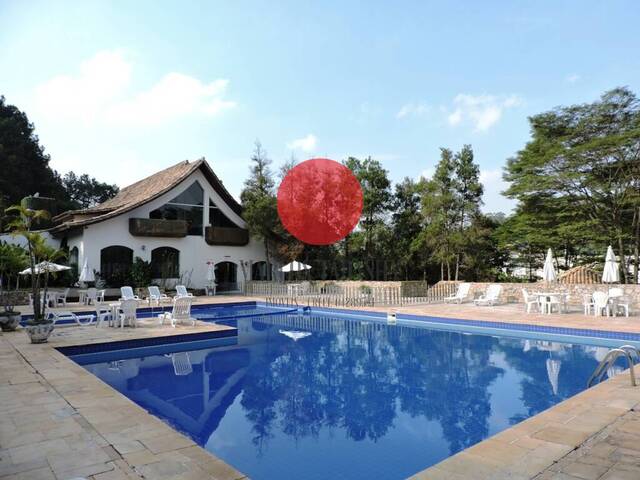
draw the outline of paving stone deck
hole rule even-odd
[[[97,480],[144,478],[151,479],[241,479],[246,477],[168,426],[58,352],[53,347],[195,332],[226,327],[200,323],[195,327],[181,326],[177,328],[151,326],[146,320],[147,325],[136,329],[119,329],[71,326],[58,328],[47,345],[30,345],[24,332],[0,334],[0,479],[68,479],[79,476]],[[640,479],[640,387],[630,387],[628,375],[619,375],[415,475],[412,479],[474,479],[534,479],[539,480]],[[436,304],[407,306],[398,308],[365,308],[370,310],[403,312],[443,317],[632,332],[640,332],[640,318],[595,318],[576,313],[557,315],[524,314],[520,306],[510,305],[486,308],[463,305],[445,306]],[[199,303],[221,303],[256,299],[238,296],[198,298]],[[71,304],[67,309],[82,310]]]

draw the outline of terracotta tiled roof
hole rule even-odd
[[[200,159],[194,162],[184,161],[156,173],[120,190],[116,196],[96,206],[85,209],[65,212],[52,219],[62,223],[51,230],[54,233],[77,227],[99,222],[127,212],[152,200],[169,191],[199,168],[216,191],[236,213],[241,214],[242,208],[229,193],[204,159]]]
[[[561,274],[558,279],[560,283],[567,284],[594,284],[601,283],[601,276],[598,272],[594,271],[590,265],[582,265],[570,269]]]

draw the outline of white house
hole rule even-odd
[[[264,279],[266,275],[265,251],[262,242],[251,239],[241,216],[241,207],[226,189],[205,160],[192,162],[185,161],[154,174],[123,189],[113,198],[97,206],[81,210],[67,211],[53,218],[55,225],[49,232],[63,247],[69,248],[69,263],[76,263],[81,269],[86,259],[90,269],[97,271],[108,284],[116,285],[123,278],[137,256],[151,263],[154,277],[171,285],[180,282],[195,288],[204,288],[207,284],[208,261],[216,265],[217,288],[219,292],[240,290],[244,281],[252,279]]]

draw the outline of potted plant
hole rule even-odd
[[[15,331],[20,323],[21,317],[21,313],[14,310],[16,302],[17,296],[16,292],[11,292],[9,288],[12,275],[16,277],[20,271],[26,266],[26,253],[22,247],[4,242],[0,242],[0,299],[4,310],[0,312],[0,327],[2,331]]]
[[[8,225],[9,231],[15,236],[20,236],[25,240],[31,281],[31,291],[33,307],[33,317],[27,321],[26,331],[30,338],[32,343],[46,343],[54,327],[54,323],[47,315],[47,292],[49,277],[52,270],[52,262],[65,255],[64,251],[48,246],[44,238],[40,233],[32,231],[32,227],[38,220],[48,218],[49,214],[43,210],[32,210],[20,204],[6,209],[7,213],[14,215]]]

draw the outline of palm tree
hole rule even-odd
[[[12,235],[24,238],[26,242],[28,261],[31,271],[31,289],[34,313],[32,323],[47,323],[46,314],[46,301],[41,301],[41,298],[46,299],[49,276],[48,268],[35,268],[41,262],[52,262],[66,256],[64,251],[48,246],[43,236],[38,232],[32,231],[33,226],[41,219],[46,219],[50,216],[47,211],[30,209],[22,205],[15,205],[8,208],[6,212],[15,216],[8,222],[8,229]]]

